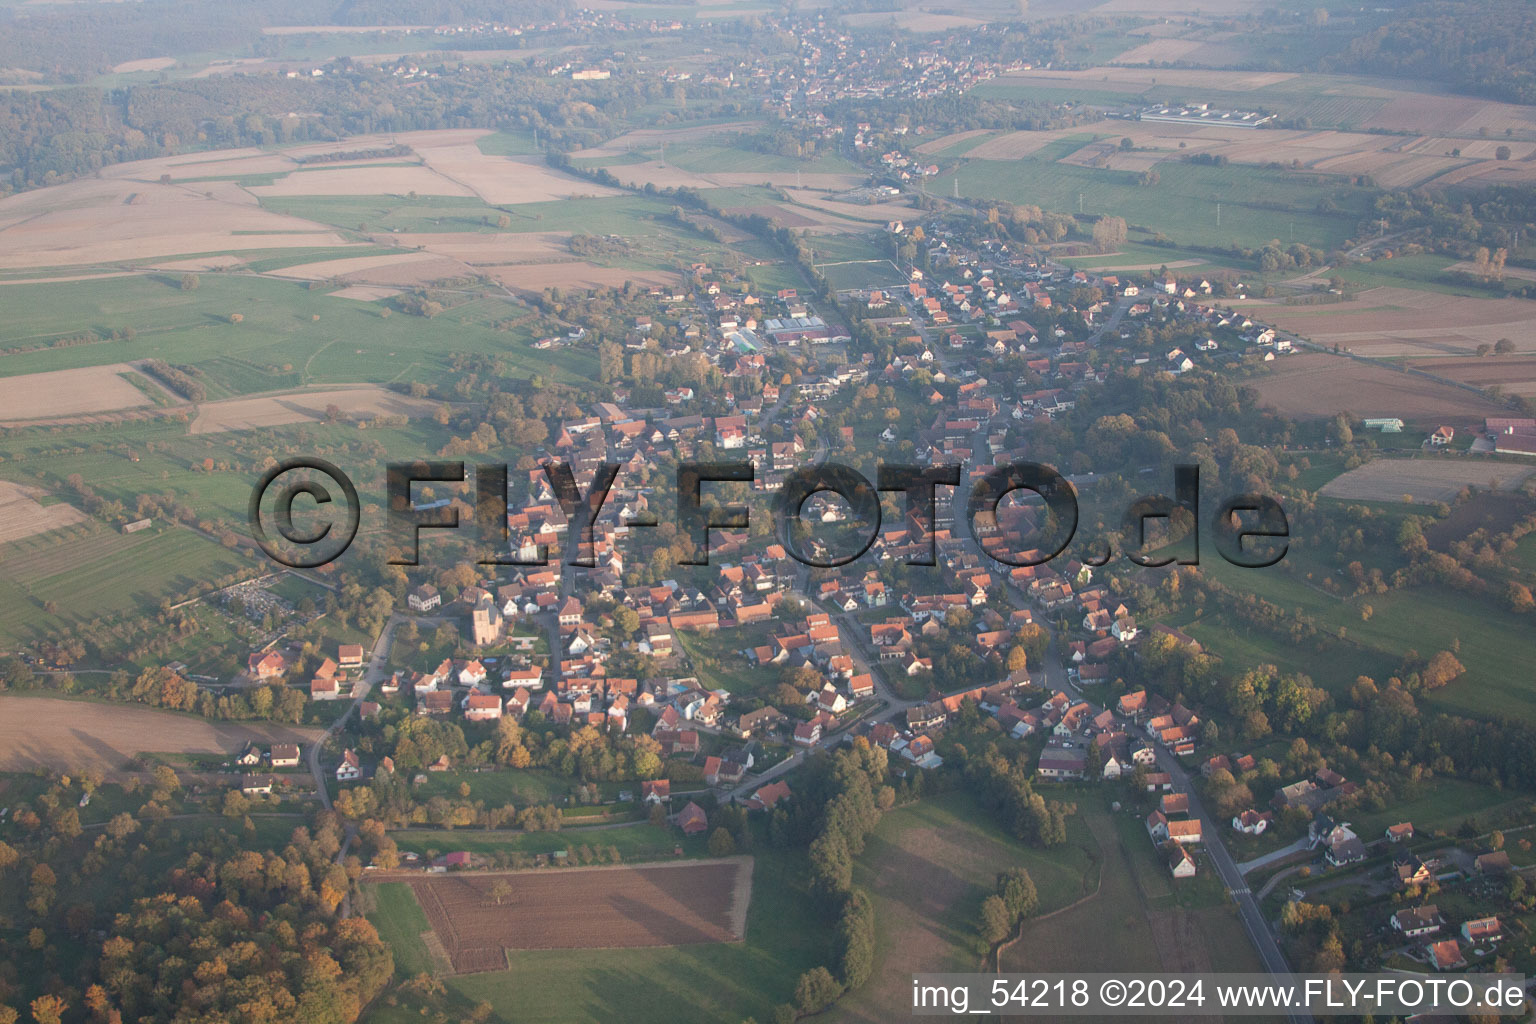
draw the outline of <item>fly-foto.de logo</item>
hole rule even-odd
[[[853,467],[831,462],[798,468],[786,475],[772,503],[775,531],[785,551],[802,564],[818,568],[840,567],[865,555],[881,532],[883,492],[899,496],[906,522],[919,540],[902,558],[909,565],[936,566],[935,525],[941,486],[963,507],[970,535],[994,561],[1014,567],[1045,564],[1065,552],[1079,530],[1078,490],[1052,466],[1019,461],[990,468],[976,480],[962,483],[962,467],[881,464],[873,482]],[[248,510],[253,537],[271,559],[292,568],[314,568],[335,561],[356,539],[361,512],[357,487],[339,467],[318,458],[293,458],[274,465],[255,483]],[[1120,551],[1141,567],[1200,564],[1201,497],[1198,465],[1175,466],[1173,496],[1147,495],[1129,504],[1121,518]],[[417,461],[388,465],[385,506],[391,541],[400,552],[391,564],[419,566],[422,531],[460,530],[460,510],[448,501],[421,506],[411,500],[414,484],[463,484],[470,479],[464,461]],[[1278,500],[1266,494],[1242,493],[1217,502],[1208,524],[1218,554],[1236,567],[1259,568],[1275,565],[1288,551],[1289,522]],[[754,482],[756,470],[751,462],[684,462],[676,472],[676,526],[692,540],[694,555],[683,564],[708,565],[710,531],[747,529],[752,519],[748,504],[705,502],[707,484]],[[619,464],[599,463],[584,494],[569,464],[546,462],[542,468],[569,524],[566,564],[595,567],[594,529],[620,472]],[[548,566],[551,554],[542,544],[531,554],[511,548],[507,465],[482,464],[474,466],[474,531],[481,550],[480,565]],[[820,493],[837,494],[852,512],[840,526],[846,539],[835,556],[809,541],[817,522],[803,513],[808,500]],[[1000,508],[1015,494],[1041,507],[1023,534],[1000,530]],[[1088,564],[1103,565],[1115,556],[1111,542],[1081,556]],[[1150,528],[1161,521],[1177,538],[1149,547]],[[656,527],[661,520],[652,515],[625,518],[620,525],[630,528]],[[306,525],[296,523],[296,510],[305,513]]]

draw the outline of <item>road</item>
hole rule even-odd
[[[1157,750],[1158,766],[1171,776],[1175,789],[1188,794],[1190,813],[1201,821],[1202,839],[1210,861],[1236,904],[1245,928],[1267,972],[1281,980],[1289,978],[1291,971],[1254,895],[1248,887],[1237,865],[1226,848],[1219,823],[1209,815],[1183,767],[1167,749],[1159,746]],[[1312,1015],[1305,1011],[1293,1011],[1288,1014],[1288,1020],[1295,1024],[1312,1024]]]

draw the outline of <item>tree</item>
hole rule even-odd
[[[1501,161],[1506,161],[1510,159],[1511,155],[1511,150],[1509,146],[1501,144],[1495,149],[1495,159]]]
[[[489,897],[496,906],[502,906],[514,893],[513,887],[504,879],[498,879],[490,889]]]
[[[67,1004],[59,997],[49,994],[33,1000],[30,1005],[31,1014],[36,1024],[61,1024],[64,1011],[68,1008]]]
[[[818,1013],[828,1007],[841,993],[841,989],[837,982],[826,967],[817,966],[801,975],[795,987],[794,1004],[803,1016]]]
[[[736,850],[736,844],[730,832],[725,827],[721,826],[715,829],[708,842],[707,848],[710,855],[716,857],[723,857],[733,855]]]
[[[1106,216],[1098,219],[1093,225],[1092,236],[1095,246],[1103,253],[1108,253],[1116,247],[1124,244],[1127,237],[1127,225],[1123,218]]]
[[[194,291],[199,287],[200,281],[197,274],[187,273],[182,276],[180,280],[180,289],[184,291]]]
[[[986,943],[990,946],[994,945],[1006,938],[1013,928],[1012,920],[1006,905],[1000,896],[990,894],[982,903],[978,925],[979,932]]]
[[[1014,867],[1000,874],[997,881],[998,894],[1003,901],[1013,921],[1018,921],[1032,916],[1037,909],[1039,902],[1037,890],[1028,871],[1021,867]]]
[[[1507,338],[1500,338],[1494,343],[1493,350],[1496,355],[1506,355],[1515,351],[1515,345],[1511,339]]]
[[[1026,669],[1028,664],[1028,656],[1023,646],[1017,645],[1011,649],[1006,663],[1009,672],[1018,672]]]

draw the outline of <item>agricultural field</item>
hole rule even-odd
[[[1536,317],[1532,316],[1532,303],[1523,299],[1447,295],[1440,292],[1453,290],[1415,282],[1405,287],[1400,280],[1396,285],[1365,288],[1345,302],[1307,306],[1255,300],[1243,305],[1244,312],[1317,343],[1371,358],[1467,357],[1479,346],[1510,338],[1518,352],[1536,351]]]
[[[799,973],[828,961],[830,943],[821,925],[822,915],[807,893],[805,854],[760,849],[751,857],[751,886],[758,895],[747,908],[744,941],[715,941],[683,946],[633,946],[594,969],[592,952],[566,949],[521,950],[499,971],[466,975],[440,975],[451,996],[470,1006],[484,999],[503,1020],[574,1022],[623,1020],[646,1024],[711,1024],[719,1020],[770,1019],[773,1006],[789,1000]],[[408,967],[431,963],[420,929],[426,919],[408,892],[385,895],[396,883],[378,886],[380,909],[371,916],[388,942],[408,949],[406,961],[397,963],[397,977],[408,978]],[[378,1006],[364,1020],[387,1021],[410,1019]],[[577,869],[548,869],[556,883]],[[688,878],[687,866],[662,868]]]
[[[1524,464],[1460,457],[1444,457],[1431,459],[1403,459],[1379,458],[1343,474],[1323,487],[1319,493],[1324,497],[1348,500],[1381,501],[1401,501],[1406,494],[1416,503],[1450,501],[1465,487],[1489,488],[1496,483],[1501,489],[1515,489],[1536,473],[1536,466]]]
[[[972,972],[981,968],[984,950],[976,931],[981,901],[994,891],[996,876],[1007,868],[1021,866],[1029,871],[1041,898],[1041,914],[1053,912],[1092,890],[1098,880],[1098,865],[1083,854],[1091,842],[1078,819],[1071,819],[1069,844],[1057,850],[1034,850],[1005,835],[988,821],[987,813],[962,793],[923,801],[885,814],[856,865],[855,884],[867,890],[875,904],[877,941],[875,973],[863,988],[840,1001],[830,1013],[832,1021],[883,1022],[905,1015],[910,1007],[910,975],[916,971]]]
[[[1324,353],[1310,352],[1290,355],[1274,363],[1266,373],[1252,382],[1263,403],[1294,419],[1330,418],[1343,411],[1357,418],[1396,417],[1426,433],[1443,424],[1463,430],[1480,428],[1485,417],[1507,414],[1503,406],[1472,391],[1387,367]]]
[[[981,155],[991,143],[975,148],[954,171],[941,176],[957,178],[962,196],[1035,204],[1052,210],[1078,211],[1080,196],[1082,212],[1122,216],[1131,227],[1165,235],[1180,243],[1205,246],[1261,245],[1273,239],[1293,239],[1320,247],[1338,247],[1349,237],[1357,218],[1365,213],[1371,196],[1368,190],[1350,187],[1340,179],[1305,172],[1248,165],[1210,166],[1176,161],[1157,163],[1159,182],[1155,188],[1139,183],[1140,171],[1084,166],[1064,160],[1095,139],[1079,132],[1042,144],[1026,154],[985,159]],[[1327,198],[1340,208],[1342,215],[1319,214],[1317,205]],[[1217,203],[1221,204],[1220,225],[1217,221]]]
[[[110,777],[121,777],[126,761],[141,753],[233,755],[252,742],[268,747],[271,743],[296,742],[306,747],[320,737],[320,729],[262,723],[215,722],[192,715],[122,705],[5,694],[0,696],[0,772],[23,772],[41,769],[69,772],[93,767]]]
[[[751,896],[752,859],[741,856],[732,860],[651,866],[456,874],[447,876],[413,876],[408,882],[457,975],[505,969],[508,950],[609,949],[737,941],[742,937]],[[505,897],[491,895],[499,882],[511,893]]]
[[[1085,831],[1078,863],[1091,862],[1095,883],[1086,894],[1058,910],[1027,923],[1020,940],[1002,952],[1002,971],[1067,971],[1100,970],[1167,972],[1261,970],[1232,905],[1226,899],[1209,863],[1200,857],[1196,879],[1171,880],[1146,833],[1139,815],[1133,810],[1109,811],[1104,793],[1094,790],[1074,790],[1051,798],[1076,800]]]
[[[529,314],[501,298],[467,298],[430,321],[406,315],[387,316],[372,302],[339,302],[301,284],[242,275],[205,274],[193,290],[151,275],[88,281],[6,286],[5,295],[17,300],[18,315],[0,327],[0,349],[45,344],[58,337],[90,329],[104,335],[131,327],[133,339],[0,354],[0,378],[154,358],[202,369],[210,400],[319,385],[386,384],[399,380],[428,379],[446,369],[451,355],[472,353],[498,356],[519,367],[525,377],[539,374],[567,380],[586,377],[588,355],[564,350],[538,353],[525,346],[529,333],[521,329],[499,330],[492,325],[524,319]]]

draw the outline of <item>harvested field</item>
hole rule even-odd
[[[111,69],[114,74],[123,74],[137,72],[149,72],[162,70],[172,67],[177,63],[173,57],[153,57],[127,61],[116,65]]]
[[[974,138],[990,134],[990,129],[975,129],[948,134],[932,139],[917,146],[917,151],[923,153],[937,153]]]
[[[253,186],[248,190],[259,197],[292,196],[406,195],[413,192],[423,196],[442,196],[465,197],[476,195],[472,189],[425,166],[392,166],[349,163],[326,165],[287,174],[270,185]]]
[[[1254,303],[1245,307],[1254,315],[1323,345],[1338,345],[1360,355],[1377,358],[1471,355],[1478,345],[1508,337],[1521,352],[1536,351],[1536,306],[1527,300],[1461,297],[1407,288],[1385,287],[1363,290],[1349,303],[1314,306],[1294,306]]]
[[[270,276],[310,281],[340,280],[347,283],[374,284],[389,286],[414,286],[473,273],[470,268],[456,260],[424,252],[337,259],[304,264],[271,273]]]
[[[0,771],[26,772],[41,768],[74,772],[91,766],[109,774],[122,774],[127,760],[140,753],[235,754],[252,742],[265,746],[275,742],[297,742],[306,746],[322,735],[320,729],[272,724],[215,722],[193,716],[132,706],[0,694]]]
[[[1440,423],[1466,429],[1480,424],[1485,417],[1505,414],[1503,406],[1470,391],[1386,367],[1322,353],[1304,353],[1276,362],[1274,372],[1254,383],[1262,401],[1285,415],[1299,419],[1327,418],[1343,411],[1360,418],[1397,417],[1431,430]]]
[[[329,293],[327,297],[334,298],[343,298],[361,301],[375,301],[392,297],[402,293],[399,289],[389,287],[366,285],[354,285]]]
[[[505,970],[507,950],[562,949],[612,949],[739,941],[743,936],[751,894],[752,858],[737,857],[726,860],[682,862],[636,867],[465,873],[446,876],[405,876],[457,974]],[[496,883],[505,882],[512,892],[499,907],[489,896]]]
[[[986,19],[966,16],[927,12],[919,10],[904,10],[895,12],[878,11],[844,15],[842,19],[846,24],[856,27],[881,27],[894,24],[899,29],[912,32],[937,32],[973,28],[986,24]]]
[[[396,244],[408,248],[420,247],[433,253],[474,265],[549,262],[559,262],[571,259],[570,233],[553,231],[532,231],[528,232],[499,232],[492,234],[470,232],[406,233],[377,236],[375,240],[381,244]]]
[[[1479,129],[1486,128],[1488,136],[1502,136],[1506,128],[1513,128],[1517,136],[1536,130],[1536,111],[1529,107],[1452,95],[1436,95],[1404,91],[1395,94],[1379,112],[1362,127],[1453,136],[1479,136]]]
[[[1161,38],[1137,45],[1114,58],[1114,63],[1127,65],[1177,62],[1185,59],[1207,44],[1203,40],[1170,38]]]
[[[0,269],[80,265],[202,253],[263,249],[345,245],[345,241],[327,227],[261,209],[248,194],[236,188],[209,188],[211,197],[197,186],[148,184],[122,179],[84,179],[67,184],[18,194],[0,200]],[[232,182],[212,183],[232,187]]]
[[[118,374],[135,372],[129,364],[116,363],[99,366],[66,370],[51,371],[0,378],[0,414],[9,422],[114,411],[151,405],[149,397]]]
[[[43,495],[43,491],[13,482],[0,480],[0,544],[6,543],[80,523],[85,520],[85,516],[73,506],[62,502],[47,506],[40,504],[37,499]]]
[[[528,291],[540,291],[549,287],[573,288],[616,287],[630,281],[636,284],[675,286],[679,279],[679,274],[668,271],[602,267],[585,261],[502,266],[487,266],[479,268],[482,273],[510,288]]]
[[[1440,359],[1422,360],[1409,364],[1415,368],[1483,388],[1497,385],[1507,393],[1524,395],[1536,392],[1536,356],[1459,359]]]
[[[1536,465],[1522,465],[1463,456],[1431,459],[1378,459],[1343,474],[1323,486],[1319,493],[1331,498],[1394,502],[1409,494],[1416,503],[1452,500],[1460,490],[1469,485],[1487,489],[1496,480],[1502,489],[1511,489],[1519,486],[1536,473]]]
[[[334,390],[311,391],[202,403],[190,427],[191,434],[253,429],[303,422],[324,421],[327,406],[334,405],[340,409],[343,416],[354,419],[366,419],[380,415],[430,416],[436,409],[436,404],[425,400],[411,398],[383,388],[366,386]]]
[[[1290,81],[1298,77],[1295,72],[1186,70],[1180,69],[1145,69],[1102,67],[1082,70],[1034,70],[1015,72],[1000,76],[997,80],[1004,83],[1012,82],[1057,88],[1078,87],[1103,91],[1120,91],[1136,93],[1155,88],[1164,89],[1171,87],[1233,92],[1260,90]]]

